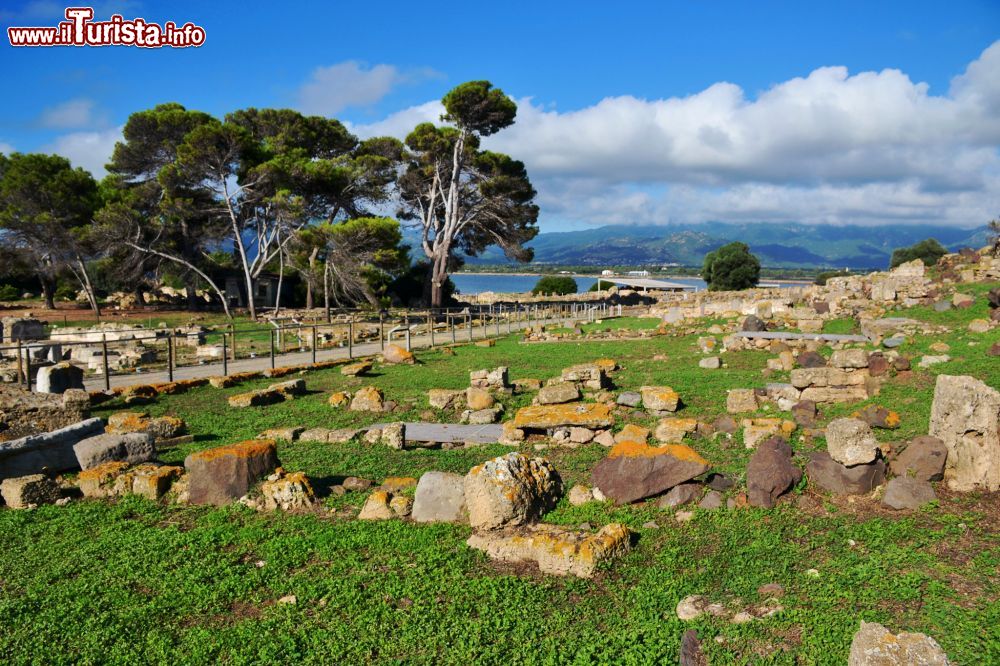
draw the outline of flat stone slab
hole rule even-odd
[[[752,339],[779,340],[809,340],[839,342],[868,342],[869,338],[863,335],[822,333],[800,333],[780,331],[764,331],[760,332],[746,331],[733,332],[734,337],[740,337]]]
[[[45,472],[61,472],[78,468],[78,462],[73,446],[81,440],[104,433],[104,421],[99,418],[90,418],[68,426],[40,434],[0,443],[0,479],[23,476]]]
[[[428,422],[406,422],[405,427],[406,441],[444,443],[465,442],[484,443],[495,443],[502,437],[502,426],[498,424],[476,425],[432,423]],[[387,424],[376,424],[370,428],[384,428]]]

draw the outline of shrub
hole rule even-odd
[[[20,291],[15,286],[4,284],[0,286],[0,301],[8,301],[19,300],[20,296]]]
[[[755,287],[759,283],[760,269],[760,263],[757,257],[751,253],[749,247],[743,242],[731,242],[706,255],[703,266],[701,275],[708,285],[709,290],[714,291],[740,290]]]
[[[564,295],[577,293],[577,283],[572,277],[566,276],[549,275],[541,277],[532,290],[532,294]]]
[[[818,274],[815,278],[814,283],[817,285],[824,286],[830,278],[839,277],[845,277],[851,275],[850,271],[832,271],[825,271]]]
[[[607,290],[616,285],[612,282],[606,279],[598,279],[588,290],[588,292],[592,292],[603,291]]]
[[[906,248],[898,248],[894,250],[891,257],[890,268],[895,268],[900,265],[920,258],[926,266],[934,266],[940,258],[948,252],[936,239],[928,238]]]

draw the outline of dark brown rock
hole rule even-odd
[[[817,415],[817,407],[815,402],[810,400],[803,400],[793,405],[791,410],[795,423],[802,427],[810,427],[816,425]]]
[[[1000,309],[1000,288],[995,288],[988,291],[987,298],[989,305],[992,309]]]
[[[936,499],[936,494],[928,481],[909,477],[900,476],[888,481],[882,500],[883,505],[896,510],[915,510]]]
[[[700,642],[696,630],[690,629],[685,632],[682,637],[681,645],[678,663],[681,666],[708,666],[707,659],[702,651]]]
[[[995,342],[988,351],[987,354],[994,357],[1000,356],[1000,342]],[[998,309],[997,312],[1000,312]]]
[[[872,376],[883,376],[888,372],[890,365],[889,361],[882,353],[874,353],[869,356],[868,363],[869,374]]]
[[[825,301],[820,301],[816,300],[818,301],[813,301],[812,305],[814,309],[817,314],[828,314],[830,311],[830,306],[829,302]]]
[[[190,479],[189,500],[192,504],[225,505],[245,495],[254,483],[273,471],[278,465],[275,440],[249,440],[244,442],[193,453],[186,458],[184,465]]]
[[[915,437],[890,463],[890,469],[894,476],[908,476],[927,481],[940,481],[943,477],[943,473],[948,453],[947,448],[941,439],[927,435]]]
[[[900,421],[900,417],[898,413],[877,405],[869,405],[856,414],[856,417],[866,422],[871,427],[883,429],[895,429],[899,427]]]
[[[799,367],[808,368],[813,368],[826,367],[827,363],[827,359],[817,352],[809,351],[804,351],[798,355],[796,361]]]
[[[900,356],[893,361],[893,367],[897,372],[908,371],[911,369],[911,363],[909,358]]]
[[[712,424],[715,430],[723,433],[732,434],[736,432],[738,428],[738,424],[732,416],[724,415],[716,419]]]
[[[865,494],[870,492],[884,481],[885,477],[886,465],[882,460],[877,460],[871,463],[847,467],[833,460],[826,451],[812,453],[806,471],[810,483],[829,492],[840,495]]]
[[[771,508],[779,496],[787,491],[802,479],[802,471],[794,465],[791,460],[792,452],[788,443],[782,437],[772,437],[759,444],[748,464],[746,477],[748,502],[751,506]]]
[[[747,332],[762,332],[767,330],[766,324],[760,318],[755,315],[748,315],[743,321],[741,325],[741,330]]]
[[[621,441],[613,447],[606,458],[598,463],[592,471],[592,483],[607,497],[619,504],[624,504],[657,495],[677,485],[692,479],[708,470],[710,464],[689,446],[667,444],[660,447],[651,447],[644,443],[632,441]]]
[[[698,483],[682,483],[672,488],[665,494],[659,498],[656,504],[658,508],[664,509],[691,503],[699,499],[703,491],[703,486]]]

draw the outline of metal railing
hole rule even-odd
[[[103,377],[104,389],[110,389],[112,376],[132,376],[139,380],[143,374],[165,372],[169,381],[174,381],[175,370],[205,366],[204,376],[229,373],[231,364],[268,355],[271,369],[282,359],[298,354],[302,362],[355,357],[360,346],[365,355],[382,351],[397,333],[405,336],[406,348],[429,347],[500,336],[537,325],[622,315],[622,305],[584,303],[473,306],[464,308],[382,310],[332,310],[328,316],[305,320],[275,321],[247,325],[227,324],[150,329],[145,327],[96,329],[78,331],[50,330],[48,339],[20,340],[0,347],[0,356],[17,358],[16,381],[30,389],[39,368],[64,359],[84,367],[87,380]]]

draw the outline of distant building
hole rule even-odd
[[[606,269],[601,272],[601,276],[608,277],[614,276],[615,272],[611,270],[607,269]]]
[[[628,277],[646,277],[650,276],[650,272],[646,270],[642,270],[638,271],[629,271],[627,274]]]

